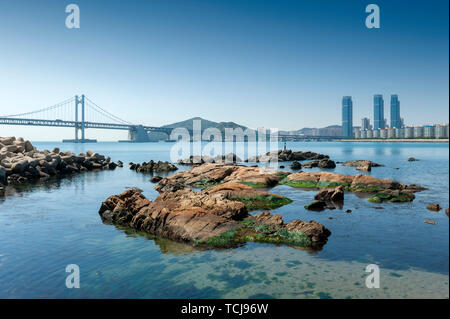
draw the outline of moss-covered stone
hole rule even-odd
[[[262,209],[275,208],[283,206],[292,203],[291,199],[284,197],[275,196],[271,195],[267,196],[258,195],[258,196],[249,197],[245,196],[240,196],[230,197],[229,199],[233,200],[237,200],[243,202],[249,210]]]
[[[407,193],[398,191],[393,191],[388,190],[380,192],[379,192],[369,198],[369,202],[375,203],[379,203],[387,201],[390,202],[410,202],[414,200],[415,196],[415,195],[411,193]]]
[[[269,225],[255,223],[250,220],[244,220],[239,223],[243,226],[235,228],[203,241],[197,241],[196,244],[201,246],[202,245],[220,248],[226,248],[231,247],[248,242],[255,242],[277,244],[284,244],[297,247],[312,247],[312,241],[310,237],[304,233],[295,231],[290,231],[282,228],[280,229],[276,229]]]

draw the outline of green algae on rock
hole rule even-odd
[[[413,201],[415,197],[412,193],[424,190],[425,188],[415,185],[404,185],[388,179],[379,179],[371,176],[363,175],[357,175],[355,176],[325,172],[299,172],[289,175],[279,182],[292,187],[305,188],[334,188],[339,186],[343,186],[345,190],[354,192],[375,194],[371,201],[376,202],[388,201],[395,202]]]
[[[119,195],[112,196],[102,203],[99,213],[103,222],[126,226],[158,236],[184,242],[213,247],[227,247],[248,241],[282,243],[294,246],[319,248],[324,245],[331,232],[319,223],[313,221],[307,222],[300,220],[295,220],[285,224],[280,215],[273,216],[267,211],[255,216],[249,215],[247,205],[259,205],[258,201],[263,200],[267,202],[285,202],[290,201],[280,195],[272,194],[258,190],[236,183],[227,183],[199,192],[195,192],[186,188],[173,192],[165,192],[158,196],[154,202],[149,201],[139,192],[134,189],[128,190]],[[247,204],[240,200],[230,199],[237,194],[255,194],[256,199]]]

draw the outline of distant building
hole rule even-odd
[[[400,116],[400,102],[397,95],[391,95],[391,99],[390,104],[391,102],[390,109],[390,127],[393,128],[401,128],[402,126],[402,120]]]
[[[424,127],[418,126],[416,127],[414,127],[414,138],[417,138],[424,137]]]
[[[363,130],[367,130],[372,129],[371,125],[370,124],[370,119],[365,117],[361,121],[361,129]]]
[[[366,133],[366,137],[369,138],[373,138],[373,130],[367,130]]]
[[[380,138],[380,131],[378,130],[373,130],[373,138]]]
[[[405,129],[403,128],[395,128],[395,137],[398,138],[404,138],[405,136]]]
[[[435,126],[429,125],[425,125],[423,129],[423,136],[427,138],[434,138],[435,136]]]
[[[375,130],[378,129],[384,129],[385,127],[384,114],[384,103],[383,96],[378,94],[374,96],[374,123],[373,127]]]
[[[407,138],[414,138],[414,128],[412,127],[405,127],[404,130],[404,137]]]
[[[389,128],[385,130],[387,131],[387,138],[391,139],[394,138],[395,138],[395,129],[393,128]]]
[[[449,136],[449,125],[441,125],[437,124],[435,128],[435,137],[438,138],[448,138]]]
[[[361,132],[362,131],[358,130],[354,132],[354,136],[356,139],[360,139],[361,137]]]
[[[380,138],[385,139],[387,138],[387,130],[383,128],[379,130],[380,134]]]
[[[351,96],[344,96],[342,100],[342,136],[352,138],[353,136],[353,105],[352,101]]]

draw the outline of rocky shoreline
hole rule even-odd
[[[21,184],[39,180],[47,179],[53,176],[58,177],[69,176],[88,171],[103,170],[112,170],[119,166],[117,163],[112,162],[110,158],[92,151],[87,151],[86,154],[75,154],[71,152],[61,152],[57,147],[51,151],[47,150],[39,151],[28,141],[22,138],[8,137],[0,137],[0,187],[2,186]],[[0,193],[0,195],[4,195],[4,189]]]
[[[322,247],[332,233],[322,225],[314,221],[305,222],[299,219],[286,224],[280,215],[273,215],[268,211],[252,216],[249,211],[257,209],[270,209],[290,204],[291,200],[283,196],[265,191],[259,188],[268,188],[278,185],[285,185],[297,188],[319,189],[314,201],[304,208],[314,210],[342,208],[345,191],[370,194],[369,201],[378,203],[383,201],[398,202],[406,202],[414,200],[414,193],[425,189],[417,185],[404,185],[388,179],[380,179],[362,174],[354,176],[323,171],[310,173],[301,171],[295,173],[264,167],[247,166],[229,163],[205,163],[194,165],[189,169],[158,180],[154,188],[161,194],[153,202],[144,197],[138,190],[128,190],[119,195],[110,196],[100,207],[99,214],[103,222],[130,227],[136,230],[171,239],[191,243],[196,246],[213,247],[232,247],[250,241],[289,245],[295,247]],[[367,161],[346,162],[350,166],[366,165],[380,165]],[[323,157],[317,154],[298,152],[313,157]],[[327,156],[317,161],[331,161]],[[289,158],[294,154],[288,151]],[[275,155],[284,154],[282,150]]]

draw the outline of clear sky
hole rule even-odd
[[[449,6],[447,0],[388,0],[347,1],[255,0],[162,0],[158,1],[80,0],[12,1],[0,0],[0,115],[30,111],[51,105],[83,92],[99,105],[116,115],[134,123],[158,126],[198,116],[215,121],[232,121],[254,128],[262,126],[290,130],[306,127],[319,127],[341,123],[341,100],[344,95],[352,95],[354,107],[354,125],[359,125],[362,117],[373,118],[373,94],[383,94],[385,99],[385,114],[389,121],[389,94],[398,94],[401,102],[401,115],[409,125],[447,123],[449,116]],[[20,135],[33,140],[56,140],[73,137],[73,129],[14,127],[0,126],[0,135]],[[367,29],[365,25],[365,8],[370,2],[379,5],[381,12],[381,29]],[[81,14],[81,29],[67,29],[65,7],[71,3],[79,4]],[[125,132],[87,130],[87,137],[102,139],[124,139]]]

